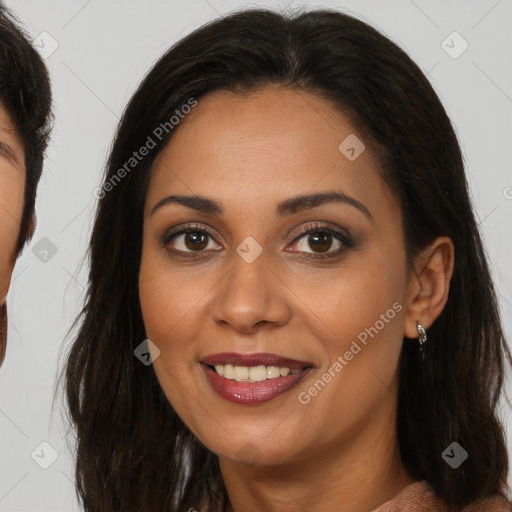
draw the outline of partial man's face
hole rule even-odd
[[[25,161],[23,144],[15,129],[12,119],[2,104],[0,102],[0,307],[4,305],[9,287],[16,258],[16,247],[21,223],[24,204],[25,174]],[[0,364],[3,359],[4,347],[0,345]],[[3,338],[0,334],[0,344]],[[0,329],[4,328],[0,324]]]

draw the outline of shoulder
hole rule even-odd
[[[422,480],[409,485],[406,487],[392,499],[383,504],[371,512],[430,512],[434,510],[437,512],[453,512],[453,509],[449,507],[438,497],[430,486],[426,481]],[[462,512],[512,512],[512,506],[505,496],[499,494],[478,501],[464,508]]]

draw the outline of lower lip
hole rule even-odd
[[[204,363],[200,364],[211,387],[222,397],[232,402],[239,404],[260,404],[271,400],[282,395],[293,388],[307,375],[314,369],[311,367],[307,368],[294,375],[283,376],[259,382],[240,382],[222,377]]]

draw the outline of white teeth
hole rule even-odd
[[[275,378],[280,376],[280,368],[276,366],[268,366],[267,368],[267,372],[266,377],[269,378]]]
[[[229,364],[227,364],[223,367],[223,371],[222,375],[226,378],[230,379],[234,379],[234,370],[233,365]],[[222,365],[215,367],[218,373],[219,373],[218,368],[220,368]]]
[[[260,365],[252,367],[238,366],[230,364],[224,365],[215,365],[215,370],[219,375],[231,380],[255,382],[259,382],[283,376],[291,375],[295,375],[301,371],[300,369],[291,370],[285,367],[269,366]]]
[[[247,380],[249,377],[249,368],[247,367],[238,366],[234,366],[234,379],[237,381]]]
[[[259,382],[266,380],[266,375],[267,371],[266,370],[266,366],[257,366],[255,367],[251,367],[250,366],[248,374],[249,373],[248,377],[249,379],[254,381]]]

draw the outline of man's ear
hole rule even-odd
[[[410,273],[407,293],[406,316],[404,327],[404,336],[408,338],[418,338],[417,322],[426,329],[431,326],[442,311],[448,299],[450,282],[453,273],[454,261],[454,246],[450,237],[442,236],[437,238],[414,259],[414,268]]]
[[[0,268],[0,307],[6,303],[7,295],[10,285],[12,274],[14,267],[14,261],[8,264],[7,268]]]
[[[32,239],[37,223],[36,217],[34,211],[30,217],[30,218],[27,231],[27,241],[29,241]]]

